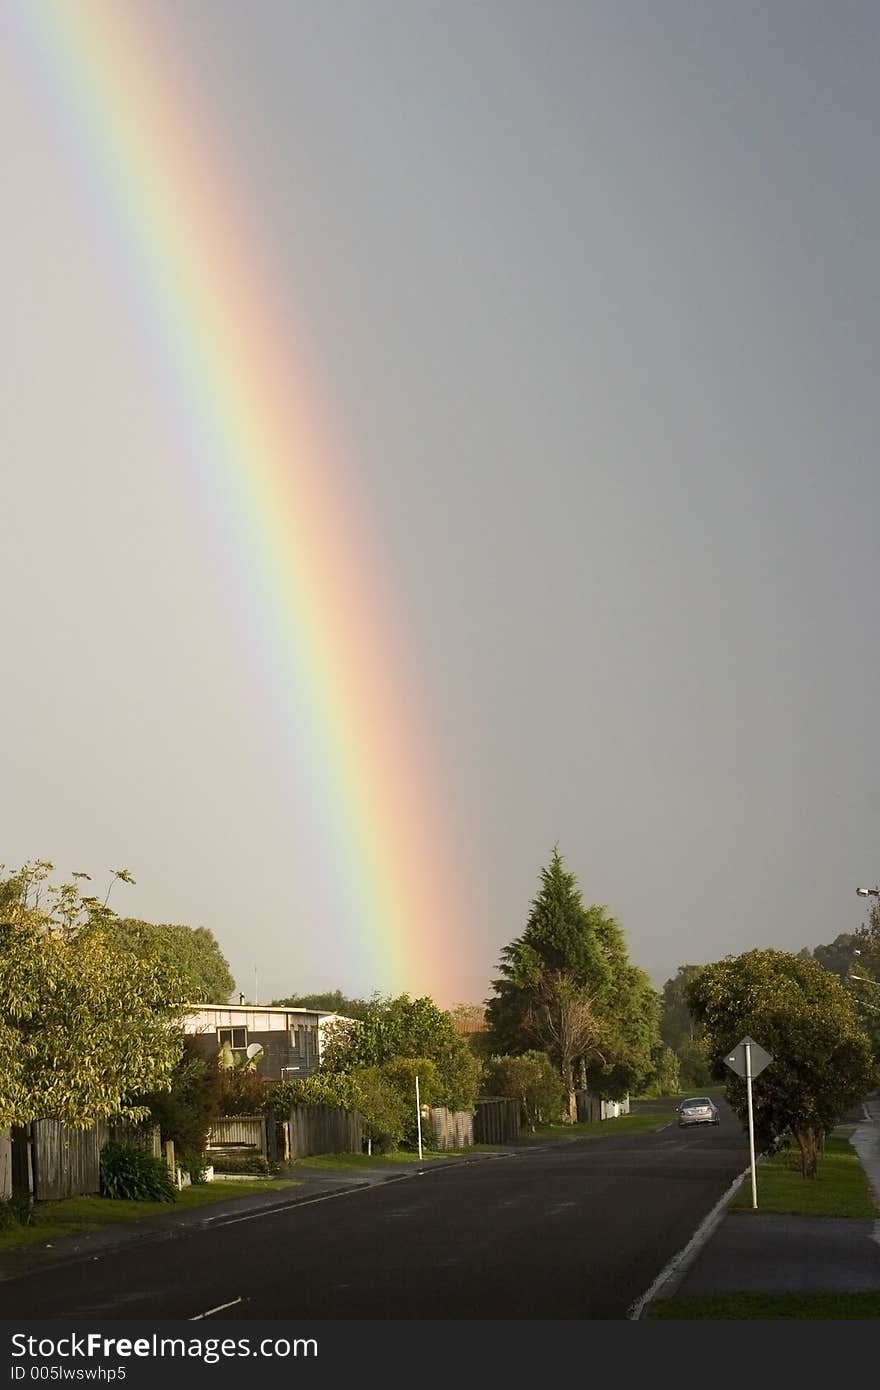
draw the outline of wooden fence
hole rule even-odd
[[[429,1116],[433,1137],[434,1146],[439,1150],[470,1147],[474,1142],[474,1117],[470,1111],[452,1111],[445,1107],[432,1107],[429,1112]]]
[[[12,1133],[12,1177],[15,1191],[32,1196],[34,1200],[56,1200],[76,1196],[97,1194],[100,1190],[100,1152],[107,1140],[141,1143],[155,1157],[162,1156],[159,1128],[103,1120],[86,1129],[76,1129],[56,1120],[44,1119],[25,1127],[14,1127]]]
[[[47,1119],[35,1122],[31,1127],[31,1151],[33,1195],[36,1200],[55,1200],[74,1196],[94,1194],[100,1191],[99,1161],[101,1149],[110,1136],[108,1124],[102,1121],[87,1129],[73,1129],[58,1121]]]
[[[505,1097],[483,1097],[476,1102],[473,1127],[474,1143],[502,1143],[518,1138],[520,1131],[520,1104],[518,1100]]]
[[[291,1158],[303,1157],[311,1155],[348,1152],[359,1153],[363,1150],[364,1127],[360,1114],[337,1107],[318,1105],[294,1106],[290,1112],[288,1132]]]
[[[264,1156],[268,1154],[266,1117],[262,1115],[222,1117],[214,1121],[208,1133],[207,1144],[209,1157],[212,1149],[239,1150],[256,1153]]]

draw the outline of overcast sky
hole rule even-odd
[[[767,944],[795,950],[855,929],[865,917],[855,886],[880,878],[878,725],[878,213],[880,7],[873,3],[521,3],[402,0],[153,0],[145,12],[187,76],[221,176],[246,204],[249,252],[277,294],[277,311],[346,447],[340,464],[363,503],[393,605],[405,695],[439,777],[431,792],[451,832],[444,859],[465,909],[439,1003],[485,998],[502,946],[519,933],[555,842],[589,902],[605,903],[624,927],[633,958],[660,984],[680,966]],[[0,127],[4,193],[0,463],[2,470],[3,773],[0,862],[49,857],[61,872],[129,867],[138,883],[110,900],[130,915],[211,927],[245,993],[262,997],[334,987],[365,995],[392,979],[355,948],[356,921],[337,921],[333,896],[297,842],[315,787],[297,783],[271,682],[230,644],[229,540],[215,508],[183,500],[173,420],[146,376],[136,297],[121,288],[126,266],[98,254],[88,170],[71,169],[63,123],[14,14],[19,0],[2,0]]]

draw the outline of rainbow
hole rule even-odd
[[[415,727],[385,599],[335,455],[326,411],[314,409],[318,394],[273,310],[267,278],[243,220],[243,207],[224,157],[201,126],[172,45],[159,34],[149,6],[109,0],[27,0],[18,15],[23,39],[46,75],[51,101],[60,103],[58,139],[72,143],[79,170],[134,289],[135,304],[173,377],[189,430],[197,430],[213,476],[197,478],[199,492],[219,498],[225,514],[217,523],[232,539],[239,571],[248,574],[250,615],[267,647],[264,675],[288,720],[304,721],[310,754],[308,786],[297,785],[297,796],[313,801],[332,827],[334,871],[342,882],[345,921],[315,925],[383,991],[427,992],[446,1004],[462,919],[449,860],[449,830],[437,813],[427,746]]]

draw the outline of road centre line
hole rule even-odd
[[[201,1320],[230,1307],[235,1306],[243,1301],[241,1295],[238,1298],[217,1306],[202,1313],[195,1315],[188,1319],[192,1321]]]
[[[203,1225],[215,1229],[289,1211],[360,1193],[387,1184],[367,1184],[354,1188],[344,1188],[337,1192],[328,1193],[311,1199],[295,1201],[266,1208],[239,1216],[207,1218]],[[386,1183],[400,1181],[400,1177],[386,1180]]]
[[[214,1229],[292,1210],[360,1192],[371,1190],[418,1176],[423,1176],[432,1171],[445,1171],[454,1166],[459,1167],[472,1166],[484,1160],[478,1159],[464,1159],[461,1163],[454,1165],[441,1165],[435,1170],[428,1168],[420,1168],[413,1172],[405,1172],[374,1183],[366,1182],[356,1187],[348,1187],[310,1199],[295,1199],[286,1203],[281,1203],[239,1216],[228,1216],[207,1217],[200,1223],[202,1228]],[[497,1157],[512,1157],[517,1155],[502,1153]]]

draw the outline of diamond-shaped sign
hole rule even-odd
[[[753,1080],[773,1059],[772,1055],[767,1052],[747,1034],[724,1059],[726,1065],[743,1079],[747,1076],[746,1057],[746,1047],[748,1046],[750,1054],[750,1069]]]

